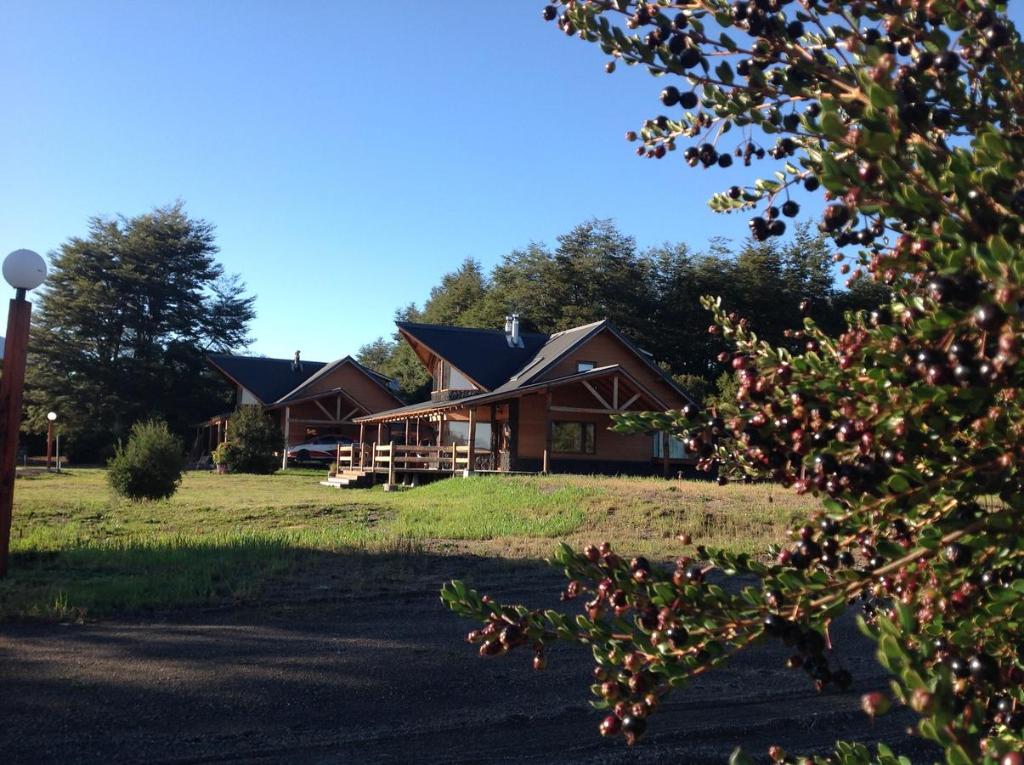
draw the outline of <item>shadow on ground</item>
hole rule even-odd
[[[462,639],[470,626],[443,609],[436,592],[441,582],[454,577],[470,580],[500,598],[556,607],[562,575],[538,562],[515,562],[455,555],[353,556],[318,553],[301,571],[264,595],[263,604],[114,619],[84,624],[25,624],[0,626],[0,749],[6,763],[195,762],[224,761],[322,763],[722,763],[740,741],[761,756],[772,742],[800,751],[827,748],[838,738],[870,736],[895,742],[918,762],[931,761],[904,738],[905,719],[883,717],[871,728],[857,709],[859,694],[886,681],[849,619],[837,627],[837,645],[857,681],[847,694],[816,694],[801,673],[785,670],[782,646],[764,645],[673,696],[652,722],[647,739],[634,749],[598,736],[599,714],[587,707],[590,663],[586,649],[565,647],[552,651],[548,672],[533,673],[528,652],[485,661]]]

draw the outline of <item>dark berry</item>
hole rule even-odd
[[[782,205],[781,210],[782,214],[787,217],[795,217],[799,212],[799,204],[792,200],[788,200]]]
[[[551,5],[547,5],[549,6],[545,6],[542,12],[542,16],[545,21],[553,21],[557,17],[558,13],[557,8]]]
[[[999,679],[999,670],[998,665],[992,657],[984,653],[979,653],[971,658],[968,665],[970,675],[974,680],[983,682],[992,683]]]
[[[953,567],[961,567],[967,565],[970,561],[972,556],[971,549],[964,544],[954,542],[946,546],[943,552],[945,558]]]
[[[646,722],[644,718],[630,714],[622,717],[621,726],[622,732],[634,738],[639,738],[646,731]]]
[[[994,332],[1001,328],[1006,320],[1006,315],[999,307],[991,304],[986,304],[978,307],[974,313],[974,322],[977,327],[983,331],[988,332]]]
[[[676,105],[680,100],[680,91],[674,86],[669,86],[661,91],[660,99],[664,105],[670,107]]]
[[[686,629],[682,627],[674,627],[665,631],[665,637],[673,647],[678,648],[684,646],[688,638],[688,633]]]

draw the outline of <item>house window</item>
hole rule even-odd
[[[669,460],[681,460],[687,457],[683,440],[674,436],[669,436]],[[662,435],[659,431],[653,434],[653,457],[658,459],[662,458]]]
[[[467,445],[469,440],[469,421],[448,420],[445,425],[445,431],[443,435],[443,444],[448,445],[454,443],[461,446]],[[491,449],[491,424],[487,422],[477,422],[475,430],[475,449],[479,451],[487,451]]]
[[[595,424],[588,422],[552,422],[552,451],[559,453],[582,454],[595,454]]]
[[[441,390],[473,390],[475,387],[460,371],[454,368],[449,363],[444,363],[443,369]]]
[[[581,373],[593,370],[596,366],[594,362],[588,361],[578,361],[576,365],[577,373]]]

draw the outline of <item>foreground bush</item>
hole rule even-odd
[[[257,406],[243,406],[229,418],[227,429],[227,442],[220,447],[221,458],[230,472],[264,474],[274,473],[280,465],[280,457],[274,454],[284,447],[283,435],[275,423]]]
[[[165,422],[154,420],[137,423],[132,427],[127,445],[118,445],[114,456],[108,463],[108,481],[118,495],[135,500],[148,499],[152,500],[166,498],[174,494],[180,482],[185,464],[185,456],[183,442],[169,430]]]
[[[582,615],[495,604],[456,582],[446,586],[441,596],[458,613],[483,621],[469,637],[485,656],[531,646],[536,668],[544,667],[544,646],[555,639],[583,643],[593,650],[595,705],[608,710],[600,732],[637,741],[666,694],[761,639],[778,640],[793,648],[789,663],[820,690],[847,687],[853,679],[833,655],[828,625],[855,604],[863,631],[876,641],[878,661],[893,674],[891,693],[866,693],[861,706],[872,717],[902,703],[918,714],[915,733],[939,746],[948,764],[1024,764],[1024,646],[1020,638],[1024,615],[1024,409],[1020,392],[1020,309],[1024,290],[1024,49],[1002,6],[971,0],[874,0],[858,3],[774,0],[635,3],[629,0],[570,0],[543,10],[565,32],[599,44],[615,63],[640,64],[666,80],[660,96],[667,112],[627,136],[644,158],[680,157],[691,166],[708,169],[775,160],[770,177],[727,189],[710,200],[716,211],[759,210],[749,223],[756,240],[782,235],[802,193],[822,193],[826,203],[819,227],[840,247],[856,247],[854,278],[873,278],[893,288],[892,304],[869,315],[848,315],[846,332],[832,339],[807,320],[784,348],[771,348],[716,300],[704,301],[716,320],[710,329],[735,343],[736,396],[712,409],[623,416],[617,428],[668,430],[683,437],[702,466],[769,479],[822,498],[821,508],[768,563],[698,547],[669,571],[640,558],[621,558],[606,545],[559,550],[554,558],[571,579],[565,596],[585,598]],[[773,747],[772,762],[903,763],[887,749],[840,743],[828,758],[797,759]],[[708,581],[710,571],[745,574],[759,584],[727,591]]]

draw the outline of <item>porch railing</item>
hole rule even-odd
[[[364,444],[358,443],[337,446],[337,470],[369,470],[375,473],[387,473],[392,483],[396,472],[429,471],[456,473],[469,468],[472,461],[472,470],[496,470],[495,456],[491,451],[472,449],[467,445],[434,446],[402,445],[392,442],[384,444]]]

